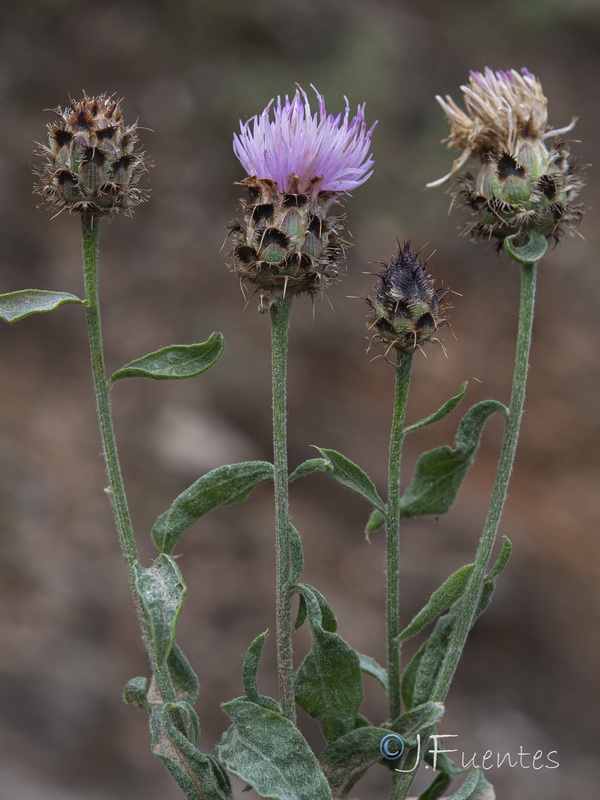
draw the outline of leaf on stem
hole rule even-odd
[[[295,688],[296,702],[308,713],[319,721],[328,742],[333,741],[356,727],[358,712],[363,700],[363,691],[361,669],[358,655],[342,637],[328,629],[330,622],[323,617],[322,606],[324,600],[314,588],[306,584],[298,584],[294,588],[303,598],[311,631],[312,648],[303,661],[295,675]]]
[[[444,514],[451,506],[466,474],[473,461],[487,419],[494,413],[498,412],[504,415],[508,413],[506,407],[497,401],[487,400],[478,403],[467,412],[459,424],[456,436],[454,449],[447,445],[422,454],[418,460],[412,482],[400,500],[401,517],[431,514]]]
[[[508,537],[504,536],[502,538],[502,548],[500,553],[486,580],[490,580],[494,581],[503,571],[512,553],[512,545],[511,541]]]
[[[160,554],[149,569],[139,566],[136,582],[136,589],[140,598],[146,622],[146,631],[156,657],[157,667],[163,666],[170,655],[174,642],[177,622],[187,590],[180,571],[174,560],[166,554]]]
[[[376,507],[371,513],[365,527],[365,532],[368,540],[368,534],[380,529],[385,525],[386,519],[386,515]]]
[[[290,545],[291,567],[289,578],[290,585],[298,581],[304,568],[304,558],[300,534],[293,524],[290,523]]]
[[[199,751],[189,738],[183,734],[173,720],[173,716],[189,713],[187,703],[159,705],[153,708],[150,715],[150,727],[153,753],[160,758],[183,792],[187,800],[232,800],[233,796],[228,775],[217,759]]]
[[[224,348],[224,340],[222,334],[215,331],[206,342],[183,345],[176,345],[168,346],[132,361],[115,372],[110,379],[111,385],[121,379],[127,378],[142,377],[158,380],[183,379],[196,376],[204,372],[214,365],[221,355]]]
[[[198,678],[185,655],[175,641],[167,660],[167,665],[179,700],[193,705],[199,694],[199,685]]]
[[[331,477],[339,483],[357,494],[384,514],[387,514],[387,507],[376,491],[375,485],[364,471],[348,458],[334,450],[322,448],[317,448],[323,456],[331,465]]]
[[[289,475],[289,483],[301,477],[318,472],[331,471],[333,468],[329,460],[322,458],[313,458],[303,462]]]
[[[529,232],[526,237],[518,234],[506,237],[503,242],[503,246],[504,250],[508,256],[517,262],[523,265],[533,264],[539,261],[545,254],[548,247],[548,241],[546,237],[538,233],[533,232]]]
[[[272,464],[262,461],[252,461],[219,467],[204,475],[176,498],[169,510],[159,516],[152,530],[152,536],[156,545],[162,552],[171,553],[186,529],[212,509],[246,500],[250,492],[257,484],[273,478],[274,469]]]
[[[388,686],[388,679],[387,670],[383,667],[373,658],[364,654],[357,652],[361,671],[374,677],[387,692]]]
[[[148,680],[146,676],[136,676],[128,681],[123,690],[123,698],[126,703],[130,704],[134,704],[143,709],[149,709],[149,703],[146,695]]]
[[[221,760],[226,764],[228,769],[252,787],[260,797],[275,800],[332,800],[331,790],[310,747],[296,726],[282,715],[242,698],[238,698],[221,705],[234,724],[224,734],[217,749]]]
[[[371,725],[357,728],[344,735],[326,747],[319,756],[319,761],[335,798],[346,798],[356,783],[371,766],[382,761],[382,754],[380,748],[382,740],[391,733],[390,729],[375,727]]]
[[[458,790],[448,797],[448,800],[495,800],[495,794],[492,786],[485,777],[483,772],[480,768],[476,768],[467,778]]]
[[[51,311],[62,305],[70,303],[85,304],[85,301],[72,294],[63,292],[29,289],[0,295],[0,319],[10,323],[18,321],[32,314]]]
[[[463,398],[468,388],[469,381],[465,381],[459,388],[458,393],[443,404],[436,412],[409,426],[404,429],[405,436],[415,430],[426,427],[442,419],[454,410]]]
[[[475,567],[474,563],[462,567],[447,578],[441,586],[433,592],[428,602],[415,616],[410,623],[395,639],[398,644],[416,635],[453,604],[462,594],[469,578]]]
[[[413,747],[417,742],[417,736],[429,728],[436,725],[443,717],[445,709],[442,703],[428,701],[404,712],[392,723],[391,728],[402,737],[405,743],[409,747]]]
[[[422,730],[437,723],[444,713],[444,707],[440,704],[428,703],[424,706],[402,715],[388,728],[375,727],[370,725],[359,727],[349,732],[327,746],[318,759],[331,787],[334,797],[346,798],[349,792],[370,766],[383,761],[381,746],[382,740],[394,731],[408,744],[416,741],[417,734]]]
[[[244,660],[243,669],[243,682],[245,693],[245,699],[251,702],[269,709],[280,714],[281,710],[278,703],[272,698],[262,695],[258,692],[257,679],[257,674],[260,660],[266,639],[269,631],[265,631],[255,638],[249,647]]]
[[[425,792],[419,795],[418,800],[439,800],[443,795],[445,791],[450,785],[452,781],[451,776],[446,773],[440,773],[435,779]]]

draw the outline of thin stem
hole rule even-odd
[[[446,653],[436,680],[430,700],[444,703],[448,692],[477,610],[486,573],[496,539],[514,462],[524,404],[533,323],[537,269],[537,263],[526,263],[521,266],[521,285],[519,319],[514,374],[510,401],[495,481],[486,518],[475,561],[475,568],[465,590]],[[416,771],[400,775],[391,800],[404,800],[416,775]],[[423,754],[428,748],[426,734],[423,738]]]
[[[287,423],[286,391],[288,339],[292,297],[274,299],[271,304],[272,336],[272,377],[273,423],[274,477],[276,544],[276,643],[280,701],[283,714],[291,721],[295,721],[295,705],[293,685],[292,612],[291,597],[288,590],[291,571],[290,529],[288,490]]]
[[[176,702],[177,696],[167,668],[156,669],[156,659],[150,639],[146,635],[136,583],[140,564],[125,492],[114,430],[108,383],[104,360],[98,287],[99,225],[99,219],[91,214],[82,214],[82,231],[83,265],[87,324],[93,380],[104,458],[109,482],[108,493],[113,510],[121,549],[125,560],[127,572],[148,656],[164,702]]]
[[[495,481],[486,518],[475,561],[476,565],[461,601],[459,613],[454,627],[446,654],[436,681],[431,700],[439,702],[444,702],[476,613],[486,572],[493,550],[504,506],[515,457],[524,405],[533,323],[537,270],[537,263],[528,263],[521,266],[521,286],[519,319],[513,385]]]
[[[395,374],[395,384],[394,407],[390,439],[388,481],[388,510],[386,528],[386,627],[389,715],[391,721],[398,717],[401,710],[400,687],[400,649],[395,640],[400,631],[399,623],[400,605],[399,560],[401,469],[402,450],[404,437],[404,423],[411,376],[413,353],[398,350]]]

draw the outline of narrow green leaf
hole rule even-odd
[[[405,428],[404,432],[405,436],[415,430],[426,427],[442,419],[454,410],[463,398],[467,390],[469,381],[465,381],[459,388],[458,393],[443,404],[436,412]]]
[[[408,747],[414,747],[417,742],[417,736],[429,728],[436,725],[444,715],[445,709],[442,703],[428,701],[404,712],[392,723],[391,728],[402,737],[403,740]]]
[[[254,486],[273,477],[273,465],[263,461],[252,461],[219,467],[204,475],[176,498],[170,509],[158,518],[152,530],[152,536],[159,550],[168,554],[172,551],[186,529],[212,509],[245,500]]]
[[[386,521],[386,515],[376,507],[371,513],[367,522],[365,529],[365,534],[369,534],[381,528],[385,525]]]
[[[136,588],[140,598],[147,626],[147,633],[155,653],[158,667],[163,666],[167,660],[174,644],[177,622],[187,590],[180,571],[174,560],[167,555],[160,554],[149,569],[139,566],[136,582]]]
[[[448,800],[474,800],[474,792],[479,783],[481,775],[481,771],[478,767],[469,775],[458,790],[448,797]]]
[[[383,513],[387,513],[386,505],[378,494],[374,484],[364,471],[348,458],[334,450],[322,448],[316,448],[331,465],[331,476],[339,483],[359,495],[369,503],[377,508]]]
[[[72,294],[63,292],[29,289],[0,295],[0,319],[10,323],[18,321],[32,314],[51,311],[62,305],[70,303],[85,304],[85,301]]]
[[[331,471],[332,467],[330,461],[324,458],[313,458],[303,462],[289,475],[289,483],[299,478],[316,472]]]
[[[387,670],[380,665],[376,660],[369,656],[357,652],[361,671],[374,677],[387,692],[388,686],[388,679]]]
[[[416,679],[425,650],[427,643],[425,640],[413,656],[408,664],[404,669],[401,682],[401,694],[404,705],[407,709],[411,709],[414,705],[414,691]]]
[[[428,788],[428,789],[419,796],[418,800],[438,800],[443,796],[446,789],[451,785],[452,777],[445,773],[440,773]]]
[[[298,582],[304,567],[304,559],[301,538],[297,529],[290,522],[290,545],[291,557],[290,584]]]
[[[446,652],[455,620],[459,610],[460,599],[452,605],[448,612],[439,618],[431,635],[419,650],[413,659],[417,663],[413,669],[411,662],[405,671],[405,678],[411,682],[406,685],[406,691],[411,693],[412,703],[415,705],[426,702],[430,699],[431,695],[438,673]],[[471,628],[490,603],[496,581],[486,578],[483,585],[481,594]],[[410,678],[406,675],[409,670],[411,674]]]
[[[492,569],[487,577],[488,580],[495,580],[503,571],[512,553],[512,544],[509,538],[503,535],[502,540],[503,542],[502,549]]]
[[[515,235],[509,236],[504,239],[503,246],[505,251],[509,257],[521,264],[533,264],[539,261],[545,254],[548,247],[548,241],[546,237],[537,233],[531,232],[525,236],[521,235]]]
[[[489,400],[480,402],[471,408],[462,419],[457,431],[454,449],[445,446],[423,453],[418,460],[413,481],[400,500],[401,517],[431,514],[443,514],[450,508],[457,494],[463,479],[472,463],[485,424],[490,415],[497,412],[507,414],[507,408],[497,401]]]
[[[293,723],[279,714],[242,698],[238,698],[221,705],[234,724],[224,734],[218,747],[219,756],[229,770],[252,787],[260,797],[275,800],[332,800],[331,790],[308,743]]]
[[[260,660],[266,639],[269,631],[265,631],[255,638],[249,647],[244,660],[243,669],[243,682],[246,698],[253,703],[257,703],[259,695],[257,684],[257,673]]]
[[[110,384],[124,378],[143,377],[158,380],[182,379],[196,376],[204,372],[214,365],[221,355],[224,348],[224,340],[222,334],[214,332],[206,342],[183,345],[171,345],[132,361],[115,372],[110,379]]]
[[[232,800],[233,796],[229,778],[223,767],[214,757],[201,753],[197,748],[178,728],[174,723],[171,715],[185,713],[185,704],[164,704],[153,708],[150,715],[150,727],[153,753],[161,759],[183,792],[187,800]]]
[[[425,644],[422,655],[420,656],[418,669],[414,681],[412,701],[415,706],[428,701],[431,696],[436,679],[447,649],[454,622],[456,618],[456,606],[447,613],[439,618],[431,635]]]
[[[312,639],[312,648],[303,661],[295,676],[295,688],[296,702],[308,713],[319,721],[328,742],[333,741],[356,727],[357,716],[364,697],[359,656],[338,634],[326,629],[318,592],[306,584],[300,584],[293,588],[304,597]]]
[[[475,567],[474,563],[462,567],[450,576],[446,580],[440,587],[433,592],[428,602],[415,616],[410,623],[396,638],[398,644],[416,635],[454,603],[462,594],[469,578]]]
[[[199,694],[199,685],[198,678],[185,655],[175,641],[168,657],[167,664],[179,700],[193,705]]]

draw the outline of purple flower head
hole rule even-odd
[[[372,133],[376,123],[367,130],[364,114],[364,105],[358,107],[356,115],[350,120],[350,110],[347,98],[344,112],[337,115],[327,114],[323,96],[311,85],[317,95],[318,111],[313,113],[306,93],[299,86],[290,102],[288,95],[283,102],[280,96],[270,101],[263,112],[244,123],[240,122],[240,134],[234,134],[233,150],[249,176],[276,182],[280,192],[316,194],[322,192],[345,193],[364,183],[371,175],[374,162],[370,150]]]

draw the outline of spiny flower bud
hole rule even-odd
[[[39,181],[34,191],[42,196],[44,203],[60,212],[65,210],[111,217],[120,212],[129,215],[133,207],[146,199],[146,193],[137,186],[142,175],[147,171],[142,152],[137,149],[137,125],[128,126],[124,125],[120,102],[102,93],[98,98],[85,96],[79,101],[71,100],[69,107],[53,109],[59,120],[48,124],[48,145],[38,144],[36,154],[44,156],[44,164],[34,169]]]
[[[398,255],[390,263],[380,262],[385,269],[379,274],[374,296],[365,298],[370,309],[369,330],[375,330],[374,339],[407,353],[430,341],[439,341],[433,337],[438,328],[448,322],[441,315],[440,303],[449,290],[443,287],[435,289],[433,279],[426,269],[426,263],[421,263],[418,259],[419,253],[411,253],[410,242],[406,241],[402,246],[398,244]]]
[[[507,236],[535,233],[556,241],[564,231],[571,231],[579,224],[582,214],[582,206],[571,203],[585,182],[580,166],[569,162],[568,145],[557,137],[573,128],[575,119],[565,128],[552,130],[548,125],[547,104],[540,82],[527,70],[493,71],[487,67],[483,73],[471,72],[469,84],[462,87],[467,111],[461,110],[451,98],[436,98],[446,114],[450,127],[449,145],[464,151],[446,176],[427,185],[436,186],[451,178],[471,157],[479,162],[480,168],[475,176],[469,173],[462,176],[454,199],[470,208],[479,219],[468,224],[464,232],[476,239],[496,238],[500,245]],[[556,137],[549,149],[544,141],[551,137]]]
[[[365,182],[372,173],[373,160],[369,153],[373,126],[367,131],[363,106],[359,106],[355,117],[351,120],[347,99],[344,116],[327,115],[324,99],[317,91],[318,112],[313,115],[306,92],[298,88],[292,100],[273,99],[261,114],[241,124],[240,135],[234,135],[234,151],[249,177],[241,182],[247,193],[247,200],[242,201],[243,222],[235,221],[231,227],[233,239],[232,267],[242,280],[255,288],[261,298],[277,294],[320,293],[336,278],[343,266],[345,241],[340,237],[345,224],[341,216],[327,216],[330,206],[348,192]]]

